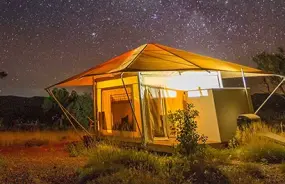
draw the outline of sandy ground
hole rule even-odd
[[[65,150],[64,144],[56,144],[58,145],[35,147],[26,147],[22,146],[6,147],[0,147],[0,156],[4,158],[5,163],[3,167],[0,167],[0,184],[4,183],[11,184],[16,183],[22,184],[27,183],[31,184],[52,183],[70,183],[68,184],[77,183],[78,177],[76,173],[77,169],[83,166],[86,162],[88,158],[80,157],[69,157],[68,153]]]

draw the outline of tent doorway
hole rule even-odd
[[[124,89],[125,88],[113,88],[109,89],[104,89],[102,92],[102,108],[105,113],[107,113],[106,119],[107,131],[111,132],[112,131],[126,131],[131,132],[136,131],[136,128],[133,115],[127,95]],[[132,87],[127,87],[128,94],[132,104],[133,102]]]

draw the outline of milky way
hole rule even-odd
[[[0,5],[0,69],[7,71],[9,75],[6,79],[0,81],[0,94],[35,95],[42,95],[44,87],[57,82],[91,67],[135,47],[148,42],[154,42],[202,54],[248,65],[252,65],[251,56],[263,50],[273,51],[279,46],[285,46],[285,2],[281,0],[201,0],[197,1],[185,0],[109,0],[25,0],[1,0]]]

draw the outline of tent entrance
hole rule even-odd
[[[115,95],[111,95],[111,110],[113,126],[112,125],[112,130],[127,131],[135,131],[136,129],[136,127],[134,123],[134,120],[131,108],[126,94],[113,94]],[[132,100],[130,98],[131,102],[132,104]]]
[[[104,113],[105,111],[106,119],[105,126],[103,126],[103,130],[104,128],[108,131],[106,132],[121,131],[125,131],[132,132],[136,131],[136,126],[129,100],[127,96],[128,94],[130,99],[131,103],[133,103],[132,87],[127,87],[127,91],[128,93],[127,95],[123,87],[120,88],[116,88],[106,89],[102,90],[102,109]]]

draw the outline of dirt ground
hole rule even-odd
[[[4,166],[0,168],[0,183],[15,184],[13,183],[22,184],[27,183],[31,184],[60,183],[70,183],[68,184],[77,183],[77,177],[76,170],[86,164],[87,158],[81,157],[70,157],[66,150],[64,144],[57,144],[55,145],[36,147],[13,146],[11,147],[0,147],[0,156],[4,158]]]

